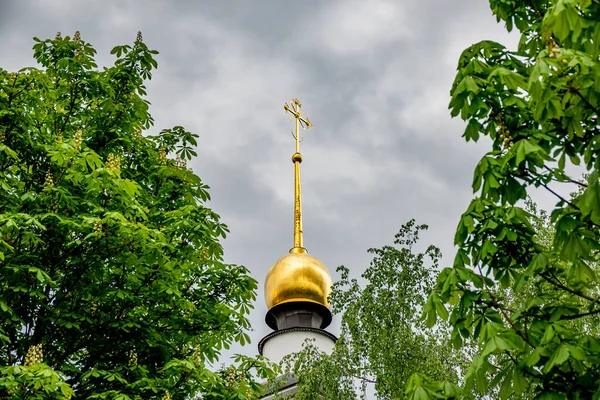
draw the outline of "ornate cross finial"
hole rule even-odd
[[[289,120],[296,119],[296,130],[295,135],[292,130],[292,135],[296,141],[296,153],[299,153],[299,144],[302,140],[300,139],[299,132],[301,127],[305,130],[312,126],[312,124],[309,119],[303,116],[304,112],[301,108],[302,106],[298,99],[292,99],[290,102],[291,106],[286,103],[284,105],[284,110],[292,114]]]

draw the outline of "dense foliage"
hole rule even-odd
[[[247,343],[248,313],[257,285],[243,266],[223,264],[220,240],[227,232],[218,215],[204,204],[209,198],[206,185],[185,164],[194,156],[197,136],[180,127],[164,130],[154,137],[142,133],[153,125],[146,98],[145,84],[158,64],[139,34],[135,44],[115,47],[112,52],[117,57],[113,66],[99,70],[94,61],[95,50],[76,33],[72,38],[58,35],[52,40],[36,40],[33,55],[42,68],[25,68],[17,72],[0,71],[0,398],[31,399],[59,398],[172,399],[237,397],[254,398],[257,386],[248,372],[255,367],[264,375],[263,361],[239,358],[239,364],[219,373],[207,368],[216,360],[220,350],[234,342]]]
[[[456,79],[452,88],[451,112],[468,122],[464,135],[467,141],[486,136],[491,140],[491,148],[475,169],[473,187],[477,195],[461,218],[455,237],[458,250],[453,266],[443,270],[424,311],[431,325],[439,317],[450,320],[454,345],[460,349],[465,341],[476,340],[480,348],[466,375],[466,394],[473,388],[482,392],[494,387],[499,398],[518,397],[526,390],[540,399],[600,399],[600,338],[595,327],[600,309],[599,280],[594,268],[600,248],[600,3],[596,0],[490,0],[492,11],[511,30],[516,28],[522,36],[517,50],[511,51],[496,42],[484,41],[467,48],[460,57]],[[556,198],[556,206],[551,212],[552,240],[545,243],[537,237],[534,224],[537,217],[524,209],[524,201],[534,188]],[[416,375],[409,389],[415,399],[428,399],[436,396],[457,397],[457,393],[444,393],[443,386]],[[588,175],[587,180],[578,179],[582,171]]]
[[[374,257],[359,280],[350,278],[349,269],[340,266],[341,280],[334,284],[331,296],[332,311],[341,316],[341,332],[332,355],[325,355],[309,343],[302,352],[287,360],[287,369],[296,376],[299,390],[294,399],[315,399],[317,395],[327,399],[355,399],[374,391],[380,399],[405,399],[405,386],[410,376],[416,372],[422,372],[437,379],[457,381],[460,368],[466,362],[462,352],[454,352],[449,342],[449,331],[443,328],[428,329],[420,319],[422,308],[428,293],[433,287],[440,257],[440,250],[434,246],[429,246],[422,252],[417,252],[419,233],[428,227],[416,224],[413,220],[404,225],[396,236],[393,245],[368,250]]]

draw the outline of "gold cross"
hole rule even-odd
[[[299,143],[303,140],[301,140],[299,135],[300,125],[305,130],[312,126],[312,124],[309,119],[303,116],[304,112],[303,110],[300,110],[302,106],[298,99],[292,99],[290,102],[291,106],[285,103],[284,108],[285,111],[291,113],[290,120],[296,118],[296,130],[295,135],[292,130],[292,135],[296,141],[296,153],[299,153]]]

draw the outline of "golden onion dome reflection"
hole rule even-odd
[[[290,253],[282,257],[272,266],[267,275],[265,283],[265,293],[266,305],[270,309],[277,305],[289,302],[310,302],[319,304],[329,308],[328,297],[330,293],[332,283],[332,279],[330,274],[326,267],[315,257],[307,253],[305,249],[301,248],[293,248]]]

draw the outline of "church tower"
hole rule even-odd
[[[331,275],[325,266],[316,258],[308,253],[303,243],[300,165],[303,159],[300,150],[300,128],[307,129],[313,125],[304,117],[300,102],[295,99],[284,106],[285,111],[291,115],[290,120],[295,120],[295,130],[292,134],[296,142],[296,150],[292,157],[295,172],[294,201],[294,244],[287,254],[274,263],[267,274],[264,288],[266,304],[268,308],[265,320],[267,325],[274,330],[259,342],[259,353],[278,364],[284,356],[301,350],[305,339],[314,339],[314,344],[324,352],[331,353],[335,343],[336,337],[325,330],[332,320],[328,299],[332,283]]]

